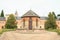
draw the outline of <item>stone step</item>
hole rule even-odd
[[[32,30],[27,30],[27,32],[35,32]]]

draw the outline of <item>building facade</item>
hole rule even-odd
[[[25,14],[20,17],[19,17],[15,14],[17,14],[17,12],[14,14],[16,18],[17,25],[17,29],[23,29],[21,30],[25,29],[27,30],[40,29],[45,29],[44,25],[46,21],[47,17],[41,17],[36,14],[36,13],[31,10],[29,10],[29,11],[25,13]],[[1,17],[0,20],[0,29],[5,28],[5,24],[6,24],[7,17]],[[56,20],[57,28],[60,29],[60,22],[59,18],[57,19]]]
[[[30,10],[24,14],[20,19],[21,20],[17,20],[18,23],[17,26],[18,29],[26,29],[30,30],[35,29],[45,29],[45,26],[44,25],[47,19],[47,17],[41,17],[36,14],[36,13],[31,10]],[[57,28],[60,29],[60,22],[59,18],[57,19],[56,20]]]

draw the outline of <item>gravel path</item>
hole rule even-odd
[[[0,40],[60,40],[60,37],[56,34],[58,33],[52,32],[44,32],[37,34],[39,33],[34,34],[30,33],[32,34],[23,34],[19,32],[13,31],[9,32],[6,32],[1,35]]]

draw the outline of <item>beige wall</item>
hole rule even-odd
[[[28,29],[29,23],[29,17],[25,18],[22,19],[25,19],[25,27],[23,28]]]
[[[32,29],[44,29],[44,24],[46,20],[41,20],[40,18],[36,17],[32,17]],[[25,17],[25,18],[20,19],[22,20],[17,20],[17,25],[18,27],[16,28],[21,29],[29,29],[29,17]],[[23,27],[23,19],[25,19],[25,27]],[[36,26],[36,19],[38,19],[38,26]]]
[[[57,27],[59,30],[60,28],[60,20],[58,20],[56,21]]]
[[[5,25],[6,21],[0,21],[0,29],[2,29],[2,27],[5,28]]]
[[[28,18],[22,18],[21,20],[17,20],[17,25],[18,27],[16,28],[21,29],[28,29],[29,23],[29,18],[27,17]],[[25,19],[25,26],[23,28],[23,20]]]
[[[36,17],[32,17],[32,25],[33,29],[44,29],[44,25],[46,20],[42,20],[42,19]],[[36,26],[36,19],[38,19],[38,26]]]
[[[46,21],[47,20],[43,20],[37,17],[32,17],[32,29],[44,29],[44,25]],[[17,24],[17,28],[20,29],[29,29],[29,17],[24,17],[26,18],[21,18],[20,20],[16,20]],[[2,26],[5,26],[6,21],[0,21],[0,29],[2,29]],[[60,20],[58,20],[56,21],[57,27],[59,30],[60,28]],[[25,19],[25,27],[23,27],[23,19]],[[38,19],[38,26],[36,26],[36,19]]]

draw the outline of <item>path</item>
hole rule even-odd
[[[58,33],[52,32],[45,32],[39,33],[33,34],[35,33],[31,34],[33,33],[29,34],[24,34],[23,32],[23,34],[19,32],[13,31],[9,32],[7,32],[3,33],[1,37],[0,36],[0,40],[60,40],[60,37],[56,34]]]

